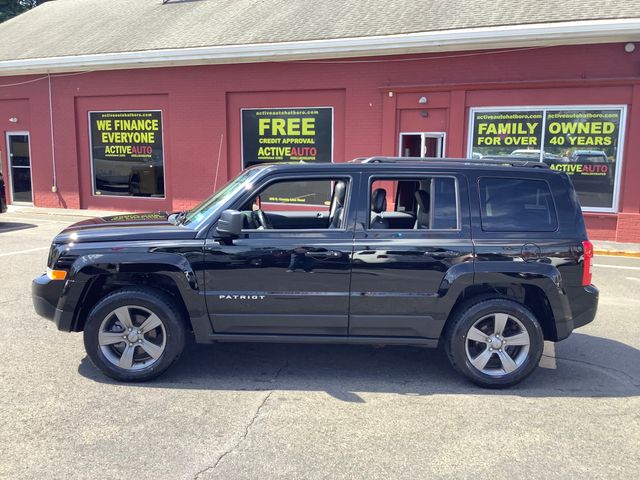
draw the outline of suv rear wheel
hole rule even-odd
[[[503,299],[489,299],[462,309],[454,318],[445,341],[445,347],[449,360],[454,367],[473,382],[481,386],[491,388],[503,388],[519,383],[535,370],[541,358],[544,341],[542,330],[534,314],[526,307],[514,301]]]
[[[185,338],[185,329],[182,316],[169,295],[153,289],[125,288],[112,293],[96,304],[89,314],[84,329],[84,341],[86,352],[94,364],[106,375],[120,381],[146,381],[155,378],[167,369],[179,356],[184,348]]]

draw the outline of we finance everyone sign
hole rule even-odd
[[[91,146],[91,159],[95,195],[164,197],[164,168],[162,111],[91,111],[89,115],[89,126]]]
[[[89,112],[90,122],[92,153],[94,158],[120,160],[126,161],[157,158],[162,159],[162,120],[160,111],[127,111],[125,112]]]
[[[333,159],[333,107],[301,107],[299,108],[281,108],[241,109],[242,133],[242,148],[243,168],[260,163],[302,162],[317,163],[330,163]]]

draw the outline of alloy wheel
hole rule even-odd
[[[510,374],[523,365],[527,358],[531,342],[528,332],[521,321],[514,316],[503,312],[499,312],[484,316],[476,321],[467,332],[465,344],[467,359],[474,368],[483,374],[495,377],[499,377]]]
[[[127,370],[138,370],[149,367],[157,362],[164,352],[166,344],[166,331],[162,321],[155,313],[141,306],[127,305],[115,309],[103,319],[98,332],[98,343],[102,352],[108,361],[117,367]]]

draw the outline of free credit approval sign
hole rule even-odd
[[[332,162],[333,128],[333,107],[302,107],[298,108],[283,108],[241,109],[243,168],[259,163],[269,163],[292,162],[328,163]]]

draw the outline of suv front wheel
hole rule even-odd
[[[185,329],[182,317],[172,298],[163,292],[151,289],[125,288],[112,293],[96,304],[89,314],[84,329],[84,341],[86,352],[94,364],[106,375],[120,381],[145,381],[153,379],[169,368],[182,352],[185,342]]]
[[[492,388],[504,388],[518,383],[531,374],[537,367],[543,351],[544,337],[539,323],[533,313],[523,305],[511,300],[501,299],[489,299],[463,309],[457,313],[445,339],[445,349],[452,366],[473,382],[483,387]]]

